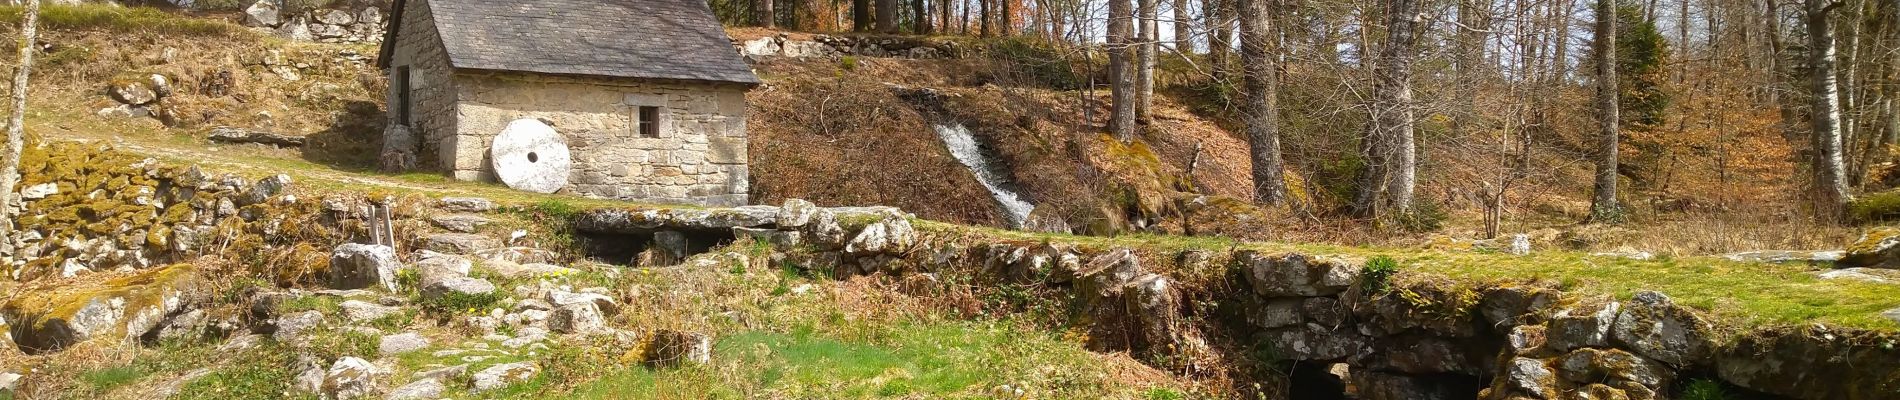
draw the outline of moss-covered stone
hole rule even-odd
[[[18,347],[30,354],[56,351],[80,342],[96,339],[132,340],[152,329],[166,316],[193,304],[201,303],[208,295],[200,285],[196,268],[188,264],[178,264],[105,281],[39,292],[29,292],[0,307],[0,313],[15,323],[11,330]]]

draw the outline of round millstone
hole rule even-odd
[[[570,154],[563,137],[547,124],[536,119],[525,118],[513,121],[497,136],[491,147],[492,163],[496,177],[503,183],[514,189],[542,193],[553,193],[567,186],[570,169]]]

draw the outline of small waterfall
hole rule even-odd
[[[1035,206],[1023,200],[1022,196],[1002,186],[1004,180],[1000,178],[987,157],[983,154],[971,132],[959,123],[955,125],[934,125],[937,134],[956,159],[957,159],[974,173],[978,181],[988,189],[1000,205],[1008,212],[1013,227],[1021,228]]]

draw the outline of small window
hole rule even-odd
[[[649,106],[638,106],[636,113],[636,121],[635,128],[637,133],[640,137],[655,138],[660,137],[660,116],[659,107]]]
[[[397,120],[401,125],[409,126],[413,125],[411,97],[411,72],[409,66],[398,66],[395,70],[393,85],[397,94],[396,104],[397,112]]]

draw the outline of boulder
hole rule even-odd
[[[345,319],[357,323],[373,321],[397,314],[403,310],[399,307],[386,306],[359,300],[346,300],[340,304],[341,312]]]
[[[1366,336],[1347,330],[1334,330],[1311,324],[1272,330],[1262,333],[1261,337],[1275,355],[1289,360],[1331,362],[1340,362],[1359,355],[1368,349],[1369,340]]]
[[[403,268],[397,259],[395,251],[388,246],[350,243],[338,246],[333,252],[329,270],[330,276],[329,283],[330,287],[340,289],[357,289],[369,287],[381,287],[391,291],[397,290],[396,273]]]
[[[1132,250],[1125,248],[1116,248],[1094,257],[1076,273],[1076,294],[1092,303],[1099,299],[1111,297],[1119,295],[1126,284],[1143,273],[1140,259]]]
[[[1711,355],[1713,326],[1689,309],[1675,305],[1668,297],[1658,292],[1644,291],[1636,294],[1623,308],[1616,318],[1612,337],[1624,347],[1640,355],[1663,362],[1677,368],[1685,368],[1704,364]]]
[[[261,204],[285,192],[293,182],[290,176],[283,174],[279,174],[263,178],[253,184],[239,196],[235,196],[234,206],[243,207],[256,204]]]
[[[742,42],[742,54],[750,58],[755,58],[775,56],[779,54],[781,48],[776,37],[764,37],[758,39]]]
[[[467,277],[473,268],[473,262],[464,257],[430,252],[425,251],[425,255],[415,263],[414,268],[418,276],[420,285],[425,286],[449,279]]]
[[[1817,324],[1812,326],[1763,330],[1738,336],[1731,345],[1723,346],[1715,361],[1715,372],[1723,381],[1756,391],[1792,398],[1807,399],[1892,399],[1900,386],[1900,378],[1894,371],[1900,371],[1900,346],[1878,343],[1891,341],[1892,334],[1833,329]]]
[[[1337,257],[1321,256],[1310,256],[1294,253],[1267,256],[1251,251],[1237,253],[1235,259],[1246,271],[1248,280],[1256,294],[1269,297],[1302,296],[1325,296],[1339,293],[1355,283],[1364,263],[1360,261]]]
[[[1551,317],[1546,334],[1546,346],[1558,351],[1564,351],[1584,347],[1602,347],[1608,345],[1612,328],[1622,307],[1620,303],[1607,299],[1586,299],[1577,304],[1559,311]]]
[[[601,332],[606,325],[602,311],[591,302],[581,302],[583,303],[568,304],[561,306],[552,312],[547,321],[548,328],[554,332],[568,334],[591,334]]]
[[[424,298],[439,298],[452,295],[473,296],[487,295],[495,292],[496,287],[491,283],[483,279],[464,277],[446,279],[423,287],[421,293]]]
[[[446,197],[439,200],[438,208],[452,212],[477,213],[489,212],[496,209],[497,205],[493,202],[485,198],[465,197]]]
[[[901,254],[908,251],[915,244],[917,239],[915,231],[908,219],[900,216],[887,216],[883,219],[867,225],[847,243],[845,251],[852,254]]]
[[[24,375],[8,371],[0,371],[0,393],[10,393],[15,390],[18,384]]]
[[[1900,228],[1892,227],[1879,227],[1871,229],[1865,233],[1852,245],[1846,249],[1846,253],[1834,264],[1838,268],[1853,268],[1858,267],[1892,269],[1900,269]]]
[[[207,311],[200,309],[194,309],[170,316],[157,327],[141,336],[141,341],[147,344],[158,344],[168,341],[193,338],[203,335],[210,322]],[[0,323],[0,329],[5,328],[4,323]]]
[[[649,365],[658,366],[677,366],[690,363],[691,364],[703,365],[710,362],[712,342],[711,336],[702,333],[671,330],[660,330],[655,333],[646,351],[646,361]]]
[[[1514,327],[1525,324],[1537,322],[1560,297],[1561,293],[1554,290],[1533,286],[1499,286],[1482,290],[1478,311],[1488,325],[1500,332],[1507,332]]]
[[[447,388],[438,378],[424,378],[389,391],[386,400],[430,400],[444,398]]]
[[[781,207],[776,219],[776,226],[782,230],[796,230],[809,224],[820,210],[811,202],[801,199],[786,199]]]
[[[278,317],[274,324],[274,330],[271,334],[272,338],[280,342],[296,342],[302,339],[309,333],[321,325],[325,319],[324,315],[318,311],[312,310]]]
[[[474,394],[506,387],[511,384],[528,380],[537,375],[540,371],[539,367],[530,362],[518,362],[514,363],[494,365],[474,374],[469,391]]]
[[[618,304],[612,297],[602,294],[585,292],[577,293],[555,290],[548,293],[547,302],[554,308],[560,308],[580,304],[588,304],[594,306],[604,315],[609,316],[616,315],[620,309]]]
[[[1518,357],[1510,359],[1505,365],[1506,369],[1503,379],[1508,389],[1517,393],[1541,399],[1556,399],[1563,391],[1556,386],[1556,374],[1542,361],[1535,359]],[[1494,398],[1508,398],[1504,396],[1494,396]]]
[[[1300,298],[1275,298],[1267,301],[1263,304],[1247,307],[1246,318],[1251,325],[1261,328],[1277,328],[1296,325],[1304,323],[1302,312],[1304,301]]]
[[[355,357],[344,357],[337,360],[324,375],[321,392],[329,399],[346,400],[366,398],[378,390],[377,378],[385,373],[369,361]]]
[[[148,82],[137,80],[118,80],[107,87],[107,94],[113,99],[125,105],[134,106],[142,106],[157,102],[160,98],[157,92],[150,87]]]
[[[252,27],[276,27],[283,23],[281,7],[278,0],[256,0],[244,8],[244,25]]]
[[[356,22],[356,16],[348,11],[337,9],[332,9],[328,10],[322,10],[313,12],[319,22],[332,25],[349,25]]]
[[[478,215],[468,214],[450,214],[431,217],[431,222],[436,226],[453,232],[464,233],[475,233],[479,228],[492,222],[490,219]]]
[[[471,255],[502,247],[502,243],[496,239],[483,235],[463,233],[443,233],[424,237],[424,248],[433,251],[450,254]]]
[[[1651,391],[1660,391],[1672,382],[1675,374],[1673,370],[1657,362],[1617,349],[1591,349],[1586,348],[1574,351],[1559,358],[1555,364],[1563,379],[1576,384],[1605,383],[1618,387],[1625,387],[1624,382],[1639,385]]]
[[[787,249],[798,246],[802,241],[802,232],[771,229],[736,227],[732,229],[735,238],[747,238],[756,243],[768,243],[780,249]]]
[[[1900,281],[1900,270],[1857,267],[1851,268],[1831,270],[1819,273],[1818,277],[1824,280],[1834,280],[1855,281],[1885,284]]]
[[[430,341],[419,334],[411,332],[392,335],[383,336],[378,344],[379,354],[385,356],[393,356],[421,350],[430,346]]]
[[[1527,355],[1544,347],[1548,339],[1547,325],[1520,325],[1513,328],[1511,332],[1506,335],[1506,349],[1510,355]]]
[[[4,307],[12,343],[28,355],[35,355],[58,351],[77,343],[100,337],[118,338],[131,342],[163,326],[167,320],[209,300],[209,294],[203,291],[191,265],[181,264],[160,268],[152,268],[130,275],[97,282],[79,282],[46,288],[42,294],[12,300]]]
[[[648,267],[660,267],[677,265],[686,260],[691,250],[691,246],[685,234],[677,231],[664,230],[653,233],[653,240],[647,251],[647,255],[641,264]]]

